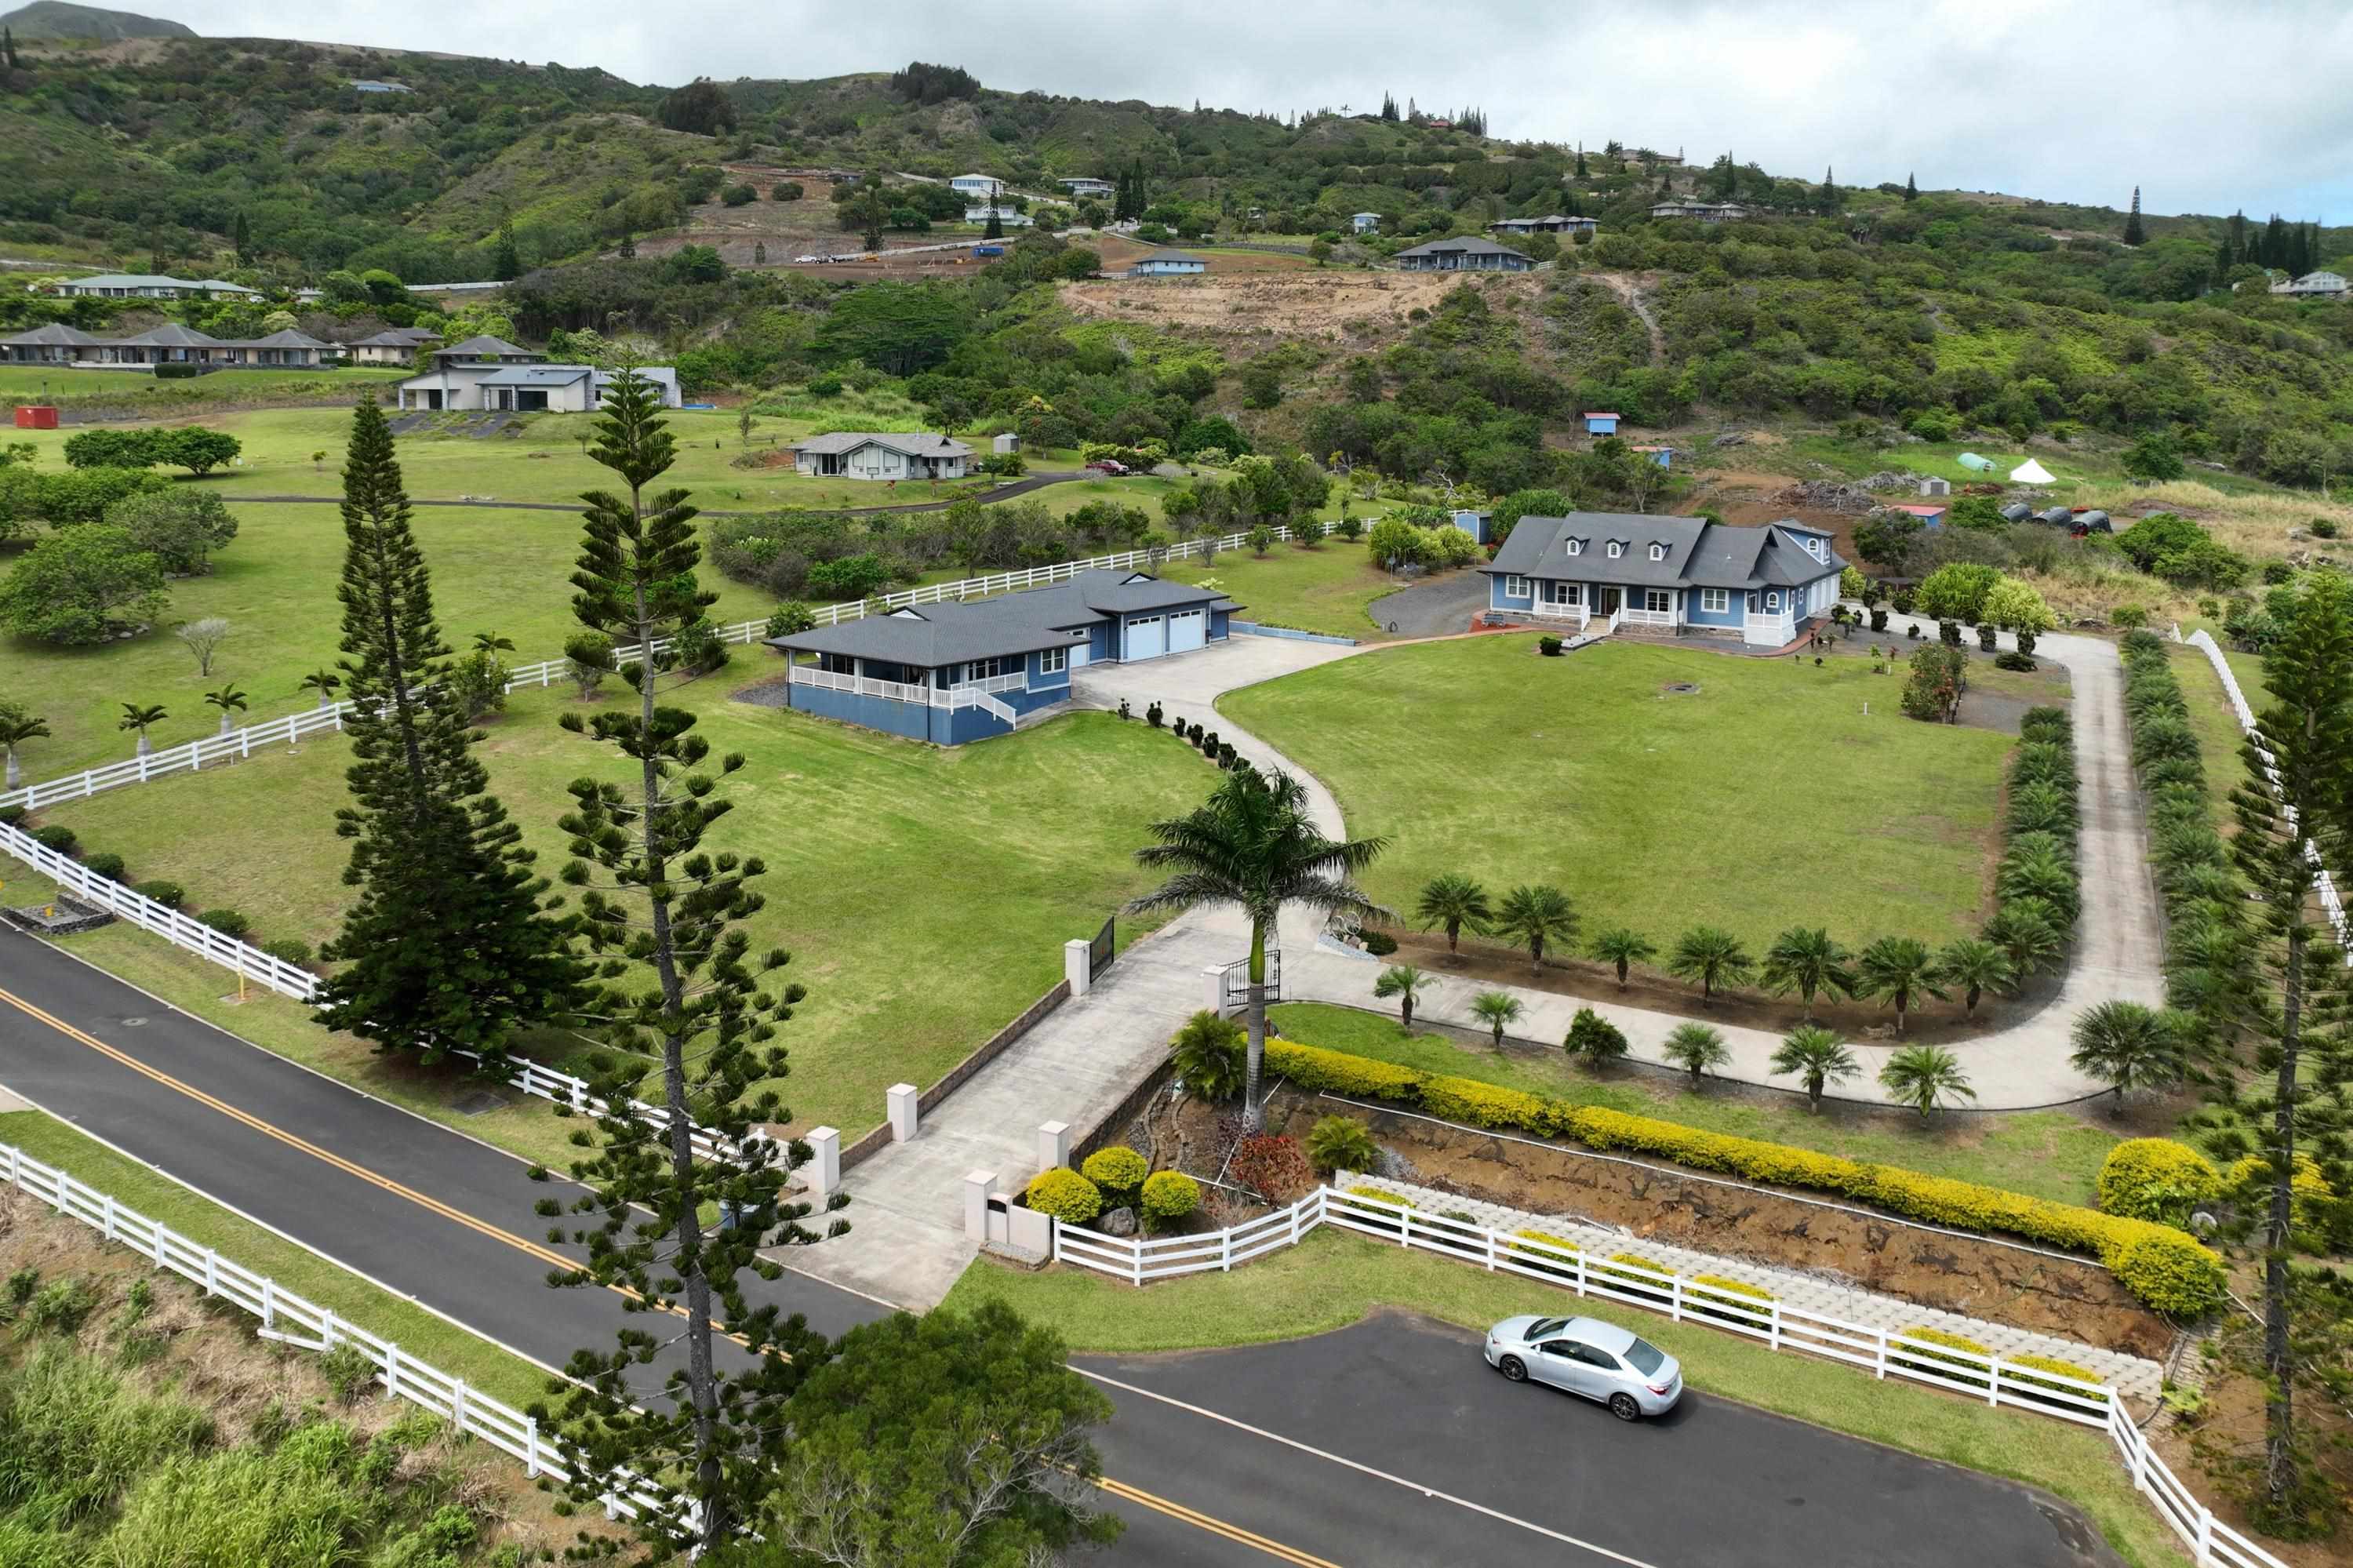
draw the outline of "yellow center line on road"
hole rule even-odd
[[[140,1060],[2,988],[0,1001],[114,1062],[245,1127],[432,1213],[568,1272],[578,1266],[574,1260],[346,1159]],[[1340,1568],[1335,1564],[1110,1478],[1101,1478],[1094,1483],[1103,1491],[1302,1568]],[[624,1286],[606,1285],[606,1289],[636,1301],[643,1298]],[[684,1319],[683,1308],[671,1306],[662,1309]],[[741,1336],[727,1334],[738,1345],[746,1343]]]

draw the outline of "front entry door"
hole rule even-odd
[[[1599,589],[1599,612],[1605,617],[1616,615],[1621,608],[1621,589],[1612,587],[1604,587]]]

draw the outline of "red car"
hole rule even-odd
[[[1125,475],[1131,471],[1125,465],[1114,460],[1104,459],[1088,462],[1085,466],[1088,470],[1103,473],[1107,475]]]

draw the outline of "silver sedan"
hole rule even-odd
[[[1597,1319],[1524,1316],[1506,1319],[1489,1330],[1484,1346],[1484,1360],[1511,1382],[1540,1382],[1603,1404],[1622,1421],[1661,1415],[1675,1407],[1683,1389],[1677,1361],[1633,1333]]]

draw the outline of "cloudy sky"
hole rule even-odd
[[[1899,180],[2123,206],[2137,184],[2150,212],[2246,210],[2353,222],[2353,7],[2339,0],[1197,0],[1178,9],[1074,0],[872,0],[855,6],[800,0],[703,0],[683,9],[628,0],[158,0],[152,9],[212,36],[293,37],[601,66],[633,80],[675,83],[701,75],[807,78],[898,67],[913,58],[960,65],[994,88],[1272,111],[1377,104],[1384,90],[1427,106],[1483,105],[1493,134],[1597,144],[1610,138],[1709,157],[1727,147],[1775,173],[1815,178],[1831,164],[1842,184]]]

